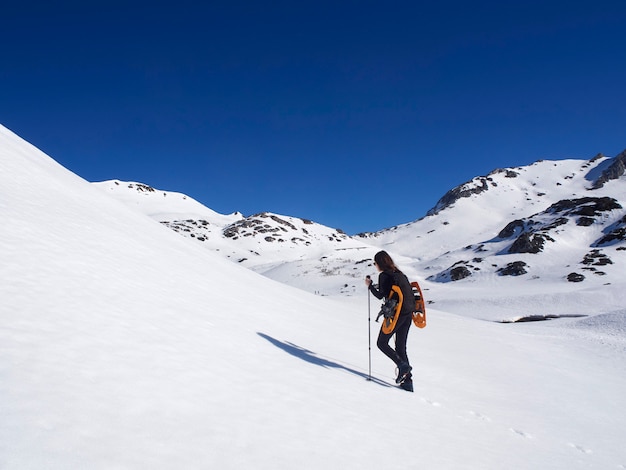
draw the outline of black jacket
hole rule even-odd
[[[393,285],[399,286],[402,292],[404,298],[400,315],[412,314],[415,308],[415,304],[413,292],[407,277],[401,271],[384,271],[379,274],[378,288],[376,288],[372,282],[369,289],[376,298],[380,299],[387,298]]]

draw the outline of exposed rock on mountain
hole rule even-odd
[[[475,268],[467,261],[459,261],[449,268],[448,269],[437,274],[429,277],[427,279],[432,281],[441,282],[458,281],[469,277],[473,274],[470,268],[478,269],[480,268]]]
[[[497,273],[503,276],[519,276],[527,273],[525,267],[528,265],[522,261],[516,261],[507,264],[504,268],[497,269]]]
[[[475,194],[479,194],[489,189],[489,182],[492,181],[488,176],[484,177],[475,178],[472,180],[448,191],[437,203],[434,208],[430,209],[427,213],[427,215],[437,215],[439,212],[455,203],[458,199],[469,197]]]
[[[312,221],[305,219],[299,219],[280,217],[276,215],[264,212],[246,218],[228,226],[223,229],[224,236],[233,240],[237,240],[241,237],[254,237],[262,235],[266,242],[277,242],[282,243],[287,241],[297,244],[302,243],[309,246],[315,237],[302,225],[313,225]],[[337,230],[326,235],[329,240],[340,243],[349,237]],[[295,223],[299,223],[300,227],[296,227]]]
[[[550,206],[546,211],[552,213],[563,213],[563,215],[600,216],[602,212],[608,211],[616,209],[621,209],[622,207],[614,198],[608,197],[602,197],[598,198],[594,197],[583,197],[585,198],[562,200]]]
[[[625,150],[612,160],[610,166],[603,171],[601,176],[593,183],[593,188],[596,189],[603,187],[608,181],[617,179],[624,175],[626,168],[626,150]]]
[[[508,253],[538,253],[542,251],[547,240],[552,241],[555,240],[543,233],[522,233],[513,243],[508,249]]]
[[[585,277],[584,275],[577,273],[573,272],[569,274],[568,273],[567,280],[570,282],[580,282],[584,281]]]
[[[617,222],[608,227],[606,230],[607,233],[594,244],[594,246],[601,246],[612,245],[626,240],[626,215]]]
[[[587,254],[585,256],[581,263],[585,265],[602,266],[608,265],[613,263],[608,256],[604,253],[597,249],[593,250]]]
[[[592,225],[596,221],[595,217],[600,217],[605,212],[623,208],[614,198],[606,197],[597,198],[591,197],[585,197],[571,200],[562,200],[552,205],[542,213],[536,214],[525,220],[516,220],[510,223],[498,233],[498,237],[502,239],[517,237],[508,249],[508,253],[538,253],[542,251],[547,240],[554,243],[555,239],[548,233],[557,230],[557,228],[568,223],[570,219],[579,215],[583,217],[576,219],[576,225],[586,227]],[[615,237],[619,237],[623,227],[619,227],[615,231],[603,238],[603,243],[607,243]]]

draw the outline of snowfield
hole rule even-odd
[[[428,328],[410,331],[409,348],[416,392],[408,393],[393,386],[394,366],[372,345],[372,380],[368,381],[368,327],[375,345],[378,324],[368,321],[368,297],[361,276],[376,273],[367,263],[359,263],[356,275],[308,275],[306,291],[260,274],[265,264],[286,281],[298,274],[300,252],[281,265],[278,249],[253,267],[223,254],[231,245],[221,244],[221,253],[180,235],[150,216],[164,207],[136,208],[77,176],[0,125],[0,469],[346,469],[624,469],[626,424],[626,282],[612,272],[610,285],[595,281],[582,288],[555,276],[536,279],[490,276],[480,282],[438,283],[424,281],[419,261],[407,266],[407,271],[426,285],[425,297],[437,300],[428,309]],[[328,252],[328,263],[353,251],[352,263],[370,257],[382,246],[379,242],[328,235],[323,243],[343,244],[351,250]],[[222,227],[239,221],[241,215],[222,216],[197,203],[189,213]],[[525,313],[592,314],[540,322],[498,323]],[[342,295],[314,295],[344,284],[350,278],[349,292]],[[406,250],[397,249],[398,264],[411,261]],[[369,310],[373,320],[379,304],[372,298]],[[440,254],[434,252],[423,254],[427,262]],[[616,257],[612,270],[624,272]]]

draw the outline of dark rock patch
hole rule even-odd
[[[585,197],[583,198],[562,200],[552,205],[545,211],[551,213],[559,213],[563,212],[566,215],[599,216],[603,212],[623,208],[614,198],[608,197],[594,198],[596,197]]]
[[[465,266],[456,266],[450,270],[450,279],[453,281],[457,281],[468,277],[471,276],[471,271]]]
[[[626,150],[614,158],[609,167],[604,170],[599,178],[595,181],[593,185],[593,189],[597,189],[603,187],[608,181],[617,179],[621,177],[625,173],[626,169]]]
[[[434,208],[430,209],[427,213],[427,216],[437,214],[442,210],[450,206],[460,199],[469,197],[475,194],[479,194],[489,189],[487,177],[480,177],[458,186],[447,192],[437,203]],[[475,183],[480,183],[479,185]]]
[[[571,272],[573,273],[568,274],[567,279],[570,282],[582,282],[585,278],[585,276],[579,273]]]
[[[577,227],[578,226],[589,226],[593,225],[594,222],[595,224],[595,219],[591,217],[583,216],[579,218],[578,218],[576,222]]]
[[[608,265],[613,263],[610,258],[599,250],[593,250],[586,254],[581,262],[581,263],[585,265],[602,266]]]
[[[517,276],[526,274],[527,272],[525,268],[528,265],[522,261],[517,261],[509,263],[505,267],[501,268],[496,271],[499,275],[504,276]]]
[[[535,254],[542,251],[546,240],[555,241],[546,235],[535,233],[536,234],[526,233],[522,233],[511,246],[508,251],[510,253],[531,253]]]
[[[504,239],[512,237],[518,230],[521,231],[524,229],[525,225],[524,221],[518,219],[511,222],[503,229],[499,232],[498,237]]]

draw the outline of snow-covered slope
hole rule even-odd
[[[485,177],[478,177],[446,193],[427,216],[411,223],[375,233],[362,234],[353,237],[304,219],[265,213],[231,221],[225,215],[220,225],[197,217],[185,219],[189,211],[181,207],[178,216],[172,211],[169,220],[164,220],[158,207],[165,199],[160,192],[136,183],[106,183],[117,188],[116,197],[133,206],[141,206],[143,212],[213,251],[269,277],[299,288],[324,295],[358,295],[363,277],[374,270],[370,259],[381,248],[389,251],[411,278],[423,281],[430,302],[459,314],[506,321],[522,317],[591,314],[611,311],[625,304],[623,271],[626,263],[626,181],[624,153],[614,158],[598,155],[590,160],[539,161],[529,166],[496,170]],[[516,300],[501,298],[499,285],[514,286],[525,294]],[[147,197],[155,199],[150,211],[134,200]]]
[[[218,214],[184,195],[157,190],[145,184],[130,182],[108,181],[95,184],[99,189],[184,236],[191,239],[203,247],[237,263],[269,277],[300,288],[324,295],[353,294],[362,287],[362,278],[372,270],[371,260],[377,249],[361,240],[350,237],[341,231],[317,223],[311,220],[265,212],[245,217],[237,213],[228,216]],[[325,282],[318,282],[321,277]]]
[[[210,224],[222,227],[233,223],[242,219],[242,215],[236,212],[229,215],[222,215],[210,209],[188,196],[177,192],[161,191],[142,183],[124,182],[117,180],[106,181],[93,183],[96,187],[122,201],[129,206],[134,208],[156,220],[165,221],[192,219],[199,219],[204,220]]]
[[[481,244],[493,239],[512,221],[530,217],[546,210],[560,201],[587,197],[594,198],[610,197],[619,201],[626,201],[626,176],[610,181],[601,188],[593,189],[594,183],[608,163],[614,160],[600,155],[590,160],[539,161],[529,166],[495,171],[484,177],[478,177],[448,192],[427,216],[414,222],[373,234],[364,234],[365,239],[373,239],[378,246],[391,246],[398,252],[426,261],[437,259],[447,252],[468,246]],[[601,217],[593,228],[605,228],[606,217]],[[611,213],[613,219],[618,219],[623,212]]]
[[[0,127],[0,374],[0,468],[10,470],[50,468],[72,469],[177,469],[181,468],[264,469],[318,468],[547,469],[590,469],[623,468],[626,464],[622,442],[625,428],[620,411],[626,406],[626,358],[624,309],[589,318],[509,325],[473,320],[430,308],[428,328],[410,331],[409,342],[416,388],[413,394],[392,388],[393,367],[378,351],[372,351],[373,381],[366,381],[368,360],[367,301],[366,291],[337,299],[315,296],[273,281],[226,259],[107,196],[4,128]],[[520,292],[512,286],[504,293],[514,299]],[[398,445],[399,437],[413,444]]]
[[[430,298],[437,301],[439,307],[456,313],[483,318],[506,320],[528,316],[596,314],[614,310],[626,305],[624,271],[626,264],[626,244],[624,233],[626,210],[626,176],[618,171],[612,172],[613,177],[601,185],[597,183],[608,170],[623,165],[624,153],[615,158],[597,156],[590,160],[539,161],[529,166],[497,170],[484,177],[478,177],[448,192],[425,218],[377,233],[360,235],[367,242],[406,256],[416,275],[429,280]],[[511,299],[510,288],[516,289],[520,294]]]
[[[5,129],[0,129],[0,215],[4,222],[0,230],[1,284],[0,373],[0,467],[8,469],[45,468],[293,468],[314,442],[318,450],[331,452],[351,435],[355,421],[342,413],[353,402],[353,412],[365,412],[383,387],[366,387],[355,396],[352,387],[363,386],[364,369],[354,365],[361,355],[338,342],[329,341],[325,333],[332,314],[335,335],[350,335],[355,311],[274,282],[217,256],[119,203],[71,173]],[[313,388],[324,374],[318,366],[328,363],[337,370],[325,385]],[[351,449],[335,459],[344,465],[359,459]],[[355,420],[364,425],[366,412]],[[346,378],[352,386],[341,385]]]

